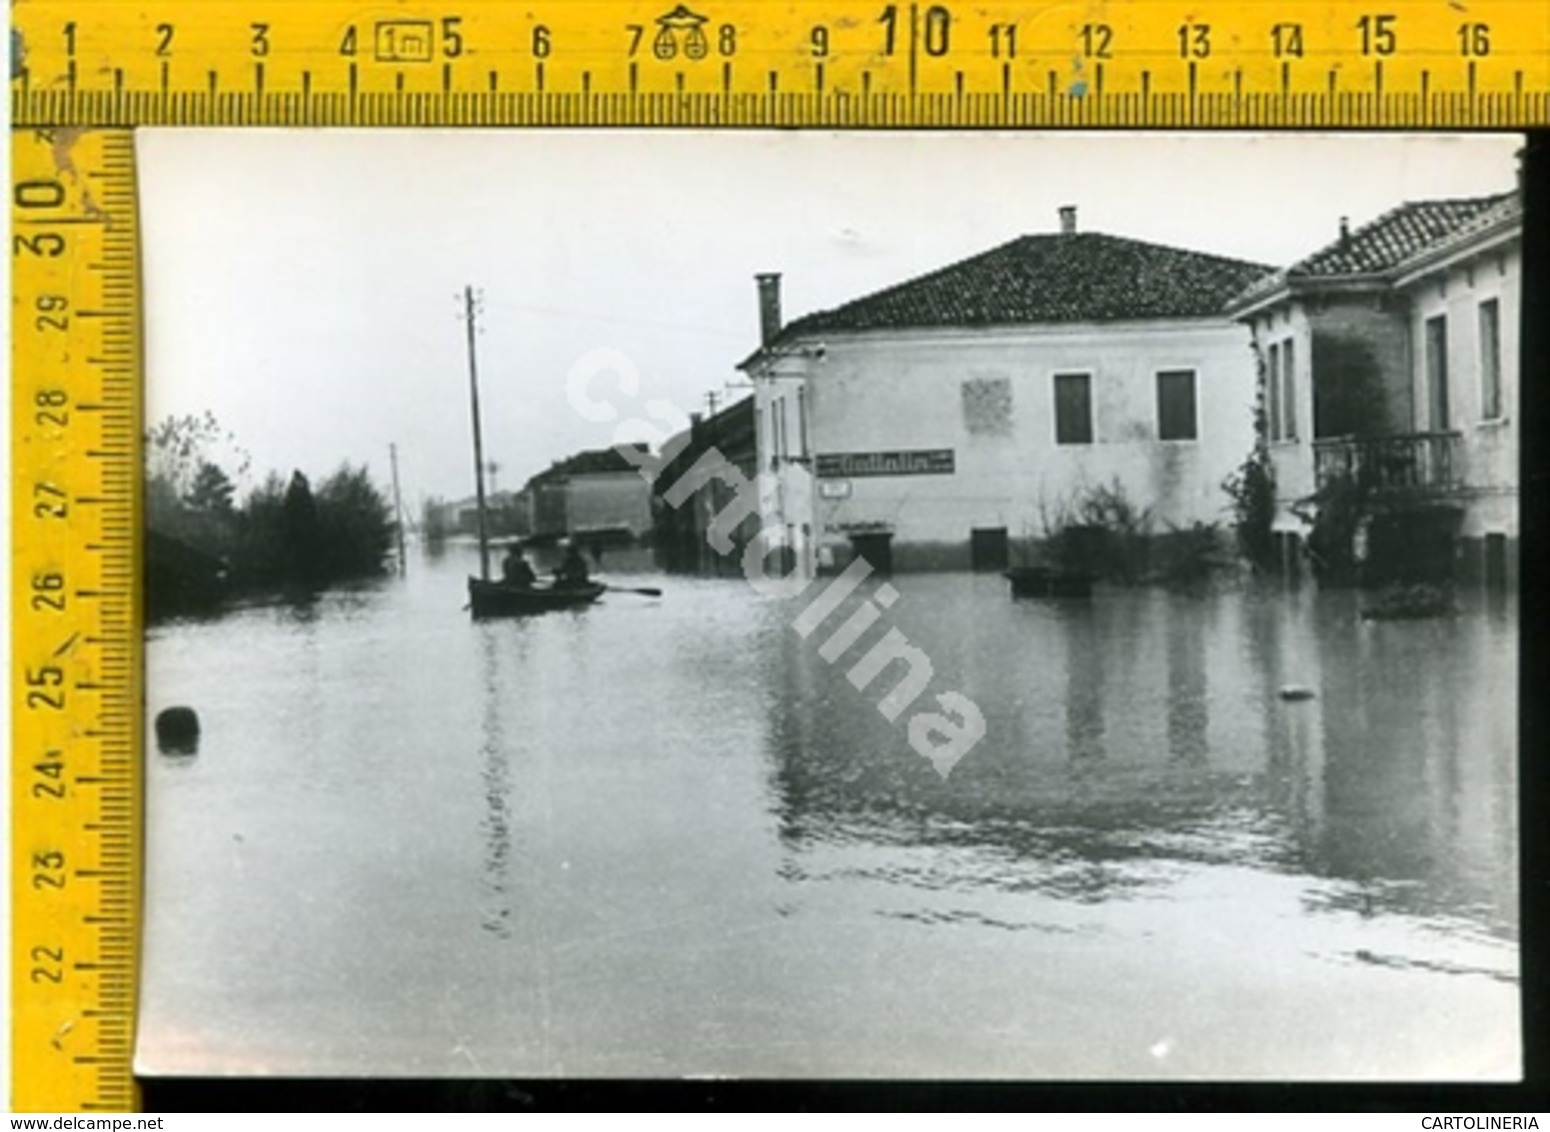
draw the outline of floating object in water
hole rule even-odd
[[[191,755],[197,753],[200,734],[200,723],[196,712],[191,707],[177,706],[165,709],[158,714],[155,721],[155,729],[159,751],[165,754]]]
[[[1443,587],[1421,584],[1420,585],[1392,587],[1382,592],[1372,604],[1362,610],[1361,617],[1367,620],[1396,620],[1419,619],[1452,615],[1457,612],[1451,594]]]
[[[1016,567],[1005,571],[1004,576],[1010,581],[1013,598],[1035,597],[1040,598],[1067,597],[1085,598],[1092,596],[1093,576],[1084,573],[1035,566],[1031,567]]]
[[[1310,700],[1315,697],[1314,691],[1306,686],[1296,685],[1284,685],[1279,692],[1279,696],[1283,701],[1294,702]]]

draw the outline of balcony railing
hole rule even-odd
[[[1315,477],[1319,489],[1338,478],[1353,480],[1376,492],[1396,494],[1452,491],[1459,486],[1455,469],[1455,451],[1461,435],[1456,432],[1422,432],[1363,438],[1339,438],[1315,440],[1313,444]]]

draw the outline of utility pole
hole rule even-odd
[[[404,514],[401,499],[396,443],[390,443],[390,459],[394,497],[399,571],[400,575],[406,574],[405,526]]]
[[[473,436],[481,578],[486,581],[490,579],[488,538],[484,481],[484,467],[479,402],[475,338],[476,332],[476,308],[474,291],[471,286],[465,286],[464,299],[467,330],[467,340]]]
[[[714,389],[705,393],[705,398],[707,406],[707,418],[712,418],[716,415],[718,406],[720,401],[720,396]]]

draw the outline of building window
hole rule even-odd
[[[1499,304],[1495,298],[1480,303],[1478,312],[1480,363],[1481,370],[1482,416],[1485,420],[1496,419],[1502,417],[1501,390],[1501,358]]]
[[[1056,444],[1091,444],[1093,440],[1091,394],[1091,376],[1087,374],[1054,374]]]
[[[1425,320],[1425,375],[1427,387],[1428,426],[1431,431],[1441,432],[1449,429],[1448,342],[1446,315]]]
[[[805,403],[805,387],[799,387],[797,391],[798,425],[797,452],[799,457],[805,457],[807,453],[807,421]]]
[[[1282,381],[1282,406],[1281,411],[1282,439],[1294,441],[1297,437],[1296,397],[1294,353],[1294,340],[1288,337],[1282,344],[1281,355]]]
[[[1193,440],[1197,438],[1195,375],[1193,370],[1160,371],[1157,375],[1158,430],[1159,439],[1164,441]]]
[[[1268,346],[1265,367],[1264,393],[1266,409],[1268,434],[1272,441],[1281,439],[1280,382],[1280,347],[1277,342]]]

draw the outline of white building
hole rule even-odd
[[[742,366],[754,380],[763,523],[783,530],[802,569],[835,569],[859,552],[881,568],[999,568],[1044,537],[1062,513],[1092,489],[1117,487],[1138,508],[1150,509],[1155,531],[1225,519],[1222,482],[1251,449],[1255,371],[1248,330],[1222,313],[1226,303],[1269,267],[1076,229],[1075,209],[1066,208],[1057,233],[1026,236],[927,275],[781,326],[777,275],[760,276],[763,345]]]
[[[1429,564],[1505,582],[1515,571],[1518,530],[1518,420],[1522,208],[1517,193],[1496,196],[1406,203],[1357,230],[1345,230],[1327,247],[1252,287],[1230,307],[1252,331],[1260,359],[1266,434],[1277,487],[1276,527],[1287,563],[1313,532],[1313,522],[1337,484],[1348,483],[1359,493],[1366,520],[1351,555],[1423,569]],[[1343,547],[1322,546],[1319,561],[1343,555]]]

